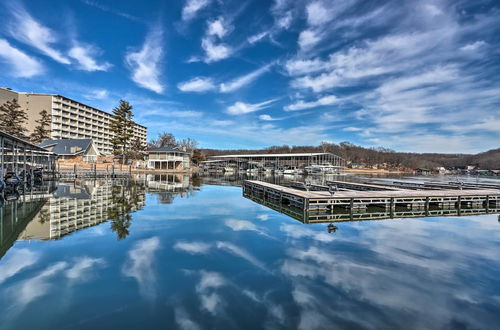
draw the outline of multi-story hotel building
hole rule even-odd
[[[111,141],[113,134],[110,129],[110,125],[113,115],[109,113],[73,100],[63,96],[55,94],[47,94],[18,92],[5,88],[0,88],[0,105],[6,102],[15,99],[28,115],[27,127],[29,135],[33,131],[36,126],[36,120],[40,118],[40,112],[45,109],[52,115],[51,134],[51,139],[63,139],[67,138],[76,139],[92,139],[100,152],[105,155],[112,154],[112,146]],[[133,139],[139,138],[146,146],[147,132],[147,128],[134,122],[133,125]]]

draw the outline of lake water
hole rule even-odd
[[[82,182],[45,186],[14,201],[5,201],[1,210],[0,297],[0,329],[7,329],[309,329],[495,329],[500,323],[500,223],[497,214],[397,219],[338,223],[336,233],[328,233],[326,224],[305,224],[243,197],[238,181],[213,178],[191,180],[187,177],[173,177],[167,182],[140,182],[130,185],[123,182]]]

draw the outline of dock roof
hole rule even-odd
[[[241,154],[225,155],[211,156],[208,158],[249,158],[256,157],[254,158],[261,157],[308,157],[326,155],[335,155],[331,153],[286,153],[284,154]]]

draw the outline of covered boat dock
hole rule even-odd
[[[6,133],[0,130],[0,173],[2,178],[8,172],[14,172],[18,174],[22,171],[26,171],[23,173],[28,173],[36,169],[42,169],[44,173],[54,173],[56,169],[56,154],[53,153],[41,147],[35,145],[29,142]]]

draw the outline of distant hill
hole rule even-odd
[[[421,167],[432,168],[438,167],[455,168],[462,168],[472,164],[482,169],[500,169],[500,148],[494,149],[484,152],[476,154],[451,154],[429,153],[416,153],[398,152],[384,148],[367,148],[355,145],[348,142],[342,142],[338,144],[324,143],[318,146],[274,146],[263,149],[256,150],[244,149],[232,150],[202,149],[203,153],[207,156],[230,154],[236,154],[255,153],[259,154],[274,153],[324,152],[330,152],[340,156],[348,161],[362,164],[366,166],[377,166],[387,168],[406,168],[413,169]]]

